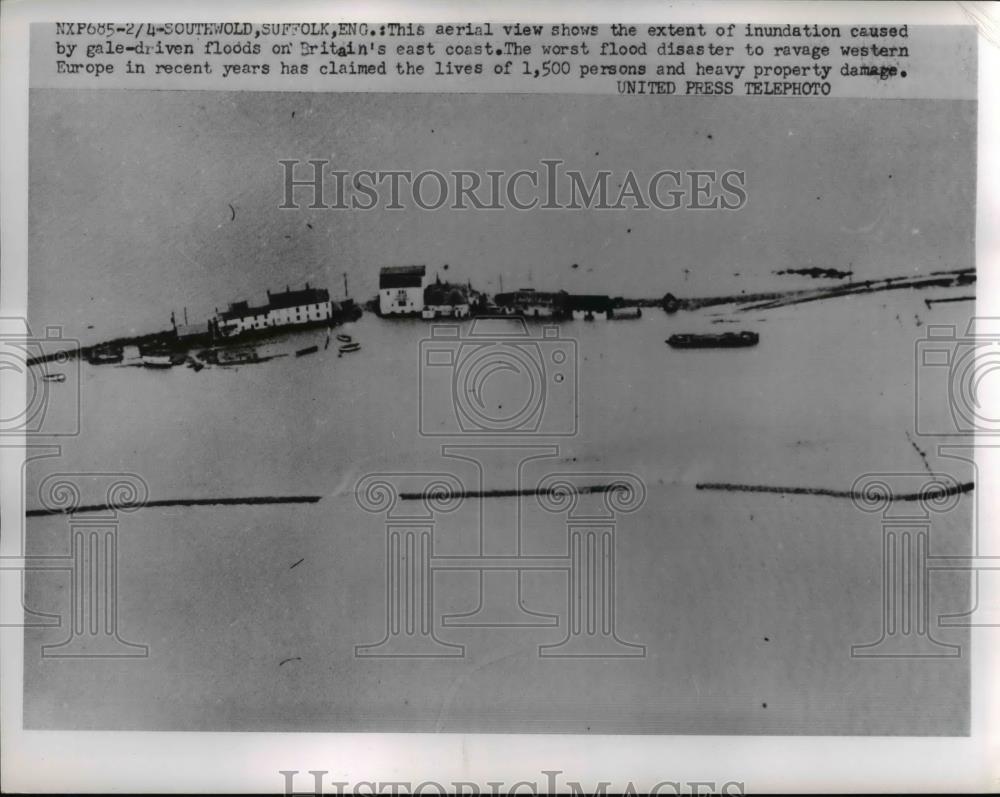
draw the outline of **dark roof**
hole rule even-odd
[[[246,300],[230,303],[228,310],[219,314],[220,320],[225,321],[260,315],[267,315],[271,309],[282,309],[299,306],[324,303],[330,300],[328,290],[312,288],[307,283],[305,290],[293,291],[288,288],[284,292],[274,293],[268,291],[268,304],[252,308]]]
[[[299,306],[329,302],[329,290],[312,288],[307,283],[305,290],[293,291],[287,288],[285,292],[275,293],[268,291],[269,309],[282,309]]]
[[[493,301],[499,306],[534,305],[553,305],[564,301],[567,295],[563,292],[540,292],[533,289],[521,289],[516,291],[496,294]]]
[[[445,283],[433,283],[424,290],[424,299],[426,304],[435,305],[457,305],[469,303],[468,289],[465,285]]]
[[[205,322],[197,322],[189,324],[178,324],[176,328],[176,333],[179,338],[200,335],[206,335],[209,331],[209,324],[206,320]]]
[[[228,310],[218,315],[222,321],[226,321],[246,317],[260,315],[267,315],[269,308],[268,306],[250,307],[247,300],[235,302],[230,304]]]
[[[573,310],[596,312],[605,312],[613,306],[610,297],[603,295],[569,295],[567,301],[569,308]]]
[[[426,270],[422,264],[417,266],[405,266],[385,267],[381,269],[379,285],[380,289],[418,287],[422,285]]]

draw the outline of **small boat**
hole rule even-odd
[[[65,374],[61,373],[53,373],[49,374],[43,374],[43,381],[48,382],[59,382],[57,383],[65,382],[66,378]]]
[[[174,365],[172,357],[168,355],[144,355],[142,358],[142,366],[149,368],[169,368]]]
[[[92,350],[87,356],[88,362],[92,364],[113,364],[122,362],[123,358],[123,353],[119,350]]]
[[[304,356],[310,354],[318,352],[318,345],[314,345],[296,351],[296,357]]]
[[[353,338],[349,335],[341,333],[336,335],[338,342],[347,344],[352,342]]]
[[[351,342],[340,346],[338,350],[340,354],[356,352],[361,349],[360,343],[355,342]]]
[[[260,357],[254,348],[237,348],[235,349],[227,349],[207,350],[201,353],[201,359],[210,364],[222,366],[234,366],[259,363],[266,359]]]
[[[674,348],[735,348],[755,346],[759,341],[759,334],[749,331],[742,331],[738,333],[730,332],[718,334],[675,334],[666,340],[667,344]]]

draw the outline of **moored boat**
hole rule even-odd
[[[730,332],[715,334],[676,334],[671,336],[665,341],[673,348],[735,348],[755,346],[759,341],[758,333],[744,330],[738,333]]]
[[[233,349],[222,348],[220,349],[209,349],[199,353],[199,358],[207,364],[222,366],[233,366],[249,364],[256,364],[262,362],[266,359],[259,356],[255,348],[237,348]]]
[[[43,375],[43,381],[50,382],[64,382],[66,378],[65,374],[61,373],[48,373]]]
[[[91,350],[87,356],[88,362],[92,364],[114,364],[121,363],[123,359],[123,354],[121,350]]]
[[[299,357],[318,352],[318,345],[314,345],[296,351],[295,356]]]
[[[341,345],[338,350],[340,354],[347,353],[352,353],[357,351],[361,349],[360,343],[356,342],[352,342]]]

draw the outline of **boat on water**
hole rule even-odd
[[[264,361],[264,358],[261,358],[255,354],[247,354],[219,360],[218,365],[224,367],[258,364]]]
[[[110,350],[96,350],[90,352],[87,356],[88,362],[92,364],[114,364],[121,363],[123,359],[123,355],[122,351]]]
[[[758,333],[744,330],[738,333],[730,332],[715,334],[675,334],[667,339],[666,343],[673,348],[738,348],[755,346],[759,341]]]
[[[342,333],[336,335],[337,341],[344,344],[351,343],[353,339],[352,340],[352,336]]]
[[[145,355],[141,357],[143,367],[152,368],[157,368],[161,369],[166,368],[171,368],[174,364],[172,357],[169,355]]]
[[[356,352],[361,349],[360,343],[356,342],[352,342],[341,345],[338,350],[339,354]]]
[[[318,352],[318,345],[314,345],[296,351],[295,356],[299,357]]]
[[[66,378],[65,374],[61,373],[48,373],[43,375],[43,381],[48,382],[56,382],[58,383],[65,382]]]
[[[208,349],[201,351],[196,358],[205,364],[221,366],[233,366],[263,362],[266,358],[260,357],[255,348],[240,347],[242,348],[230,348]]]

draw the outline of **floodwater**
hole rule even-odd
[[[920,291],[833,299],[763,312],[732,312],[726,307],[668,316],[651,308],[639,320],[564,323],[544,338],[544,324],[527,326],[544,361],[542,407],[537,434],[478,436],[459,426],[451,376],[464,355],[422,374],[421,340],[431,335],[428,321],[385,321],[368,314],[339,331],[358,339],[362,350],[340,356],[323,332],[302,333],[261,351],[289,355],[257,365],[157,371],[82,364],[57,385],[62,400],[79,392],[80,435],[62,440],[62,455],[29,467],[28,507],[40,507],[39,486],[48,473],[134,473],[148,485],[150,500],[274,496],[320,496],[312,503],[273,506],[164,506],[119,515],[118,630],[124,640],[150,646],[147,659],[42,659],[39,646],[66,638],[63,628],[28,629],[25,654],[25,726],[32,729],[619,732],[618,733],[962,734],[968,731],[968,635],[959,628],[933,629],[939,642],[963,645],[963,656],[940,661],[851,658],[851,646],[877,641],[882,633],[882,515],[860,511],[849,497],[697,490],[697,483],[850,489],[863,474],[892,474],[908,486],[932,472],[952,474],[960,483],[974,478],[964,462],[940,457],[914,421],[918,411],[949,425],[948,395],[939,376],[916,368],[916,345],[930,324],[955,324],[961,337],[973,308],[968,302],[926,308]],[[386,636],[387,522],[432,527],[435,557],[566,556],[570,526],[598,522],[614,531],[614,617],[620,642],[645,646],[645,655],[624,658],[543,658],[538,647],[560,643],[569,627],[566,570],[532,571],[520,579],[523,610],[503,601],[517,592],[512,572],[437,571],[433,578],[434,635],[462,657],[431,659],[358,657],[355,649]],[[401,501],[388,521],[385,512],[366,511],[355,486],[372,473],[409,491],[451,475],[466,491],[509,490],[501,497],[463,497],[451,511],[413,520],[415,509]],[[642,485],[642,505],[608,515],[600,495],[581,496],[578,517],[549,507],[531,492],[551,473],[580,487],[629,478]],[[961,554],[970,548],[974,493],[932,518],[931,553]],[[673,333],[751,329],[761,337],[754,349],[675,351],[663,343]],[[66,614],[71,591],[66,573],[29,573],[26,604],[35,611]],[[68,552],[69,526],[85,516],[32,517],[27,522],[29,553]],[[510,417],[523,399],[524,384],[505,370],[484,394],[468,394],[488,418]],[[930,617],[969,610],[968,583],[956,575],[934,574]],[[479,587],[496,616],[554,622],[534,627],[452,623],[477,609]],[[424,342],[424,349],[459,351],[454,338]],[[84,504],[105,498],[84,479]],[[563,382],[553,377],[553,352],[560,351]],[[303,358],[293,350],[318,342],[321,350]],[[63,400],[48,422],[76,406]]]

